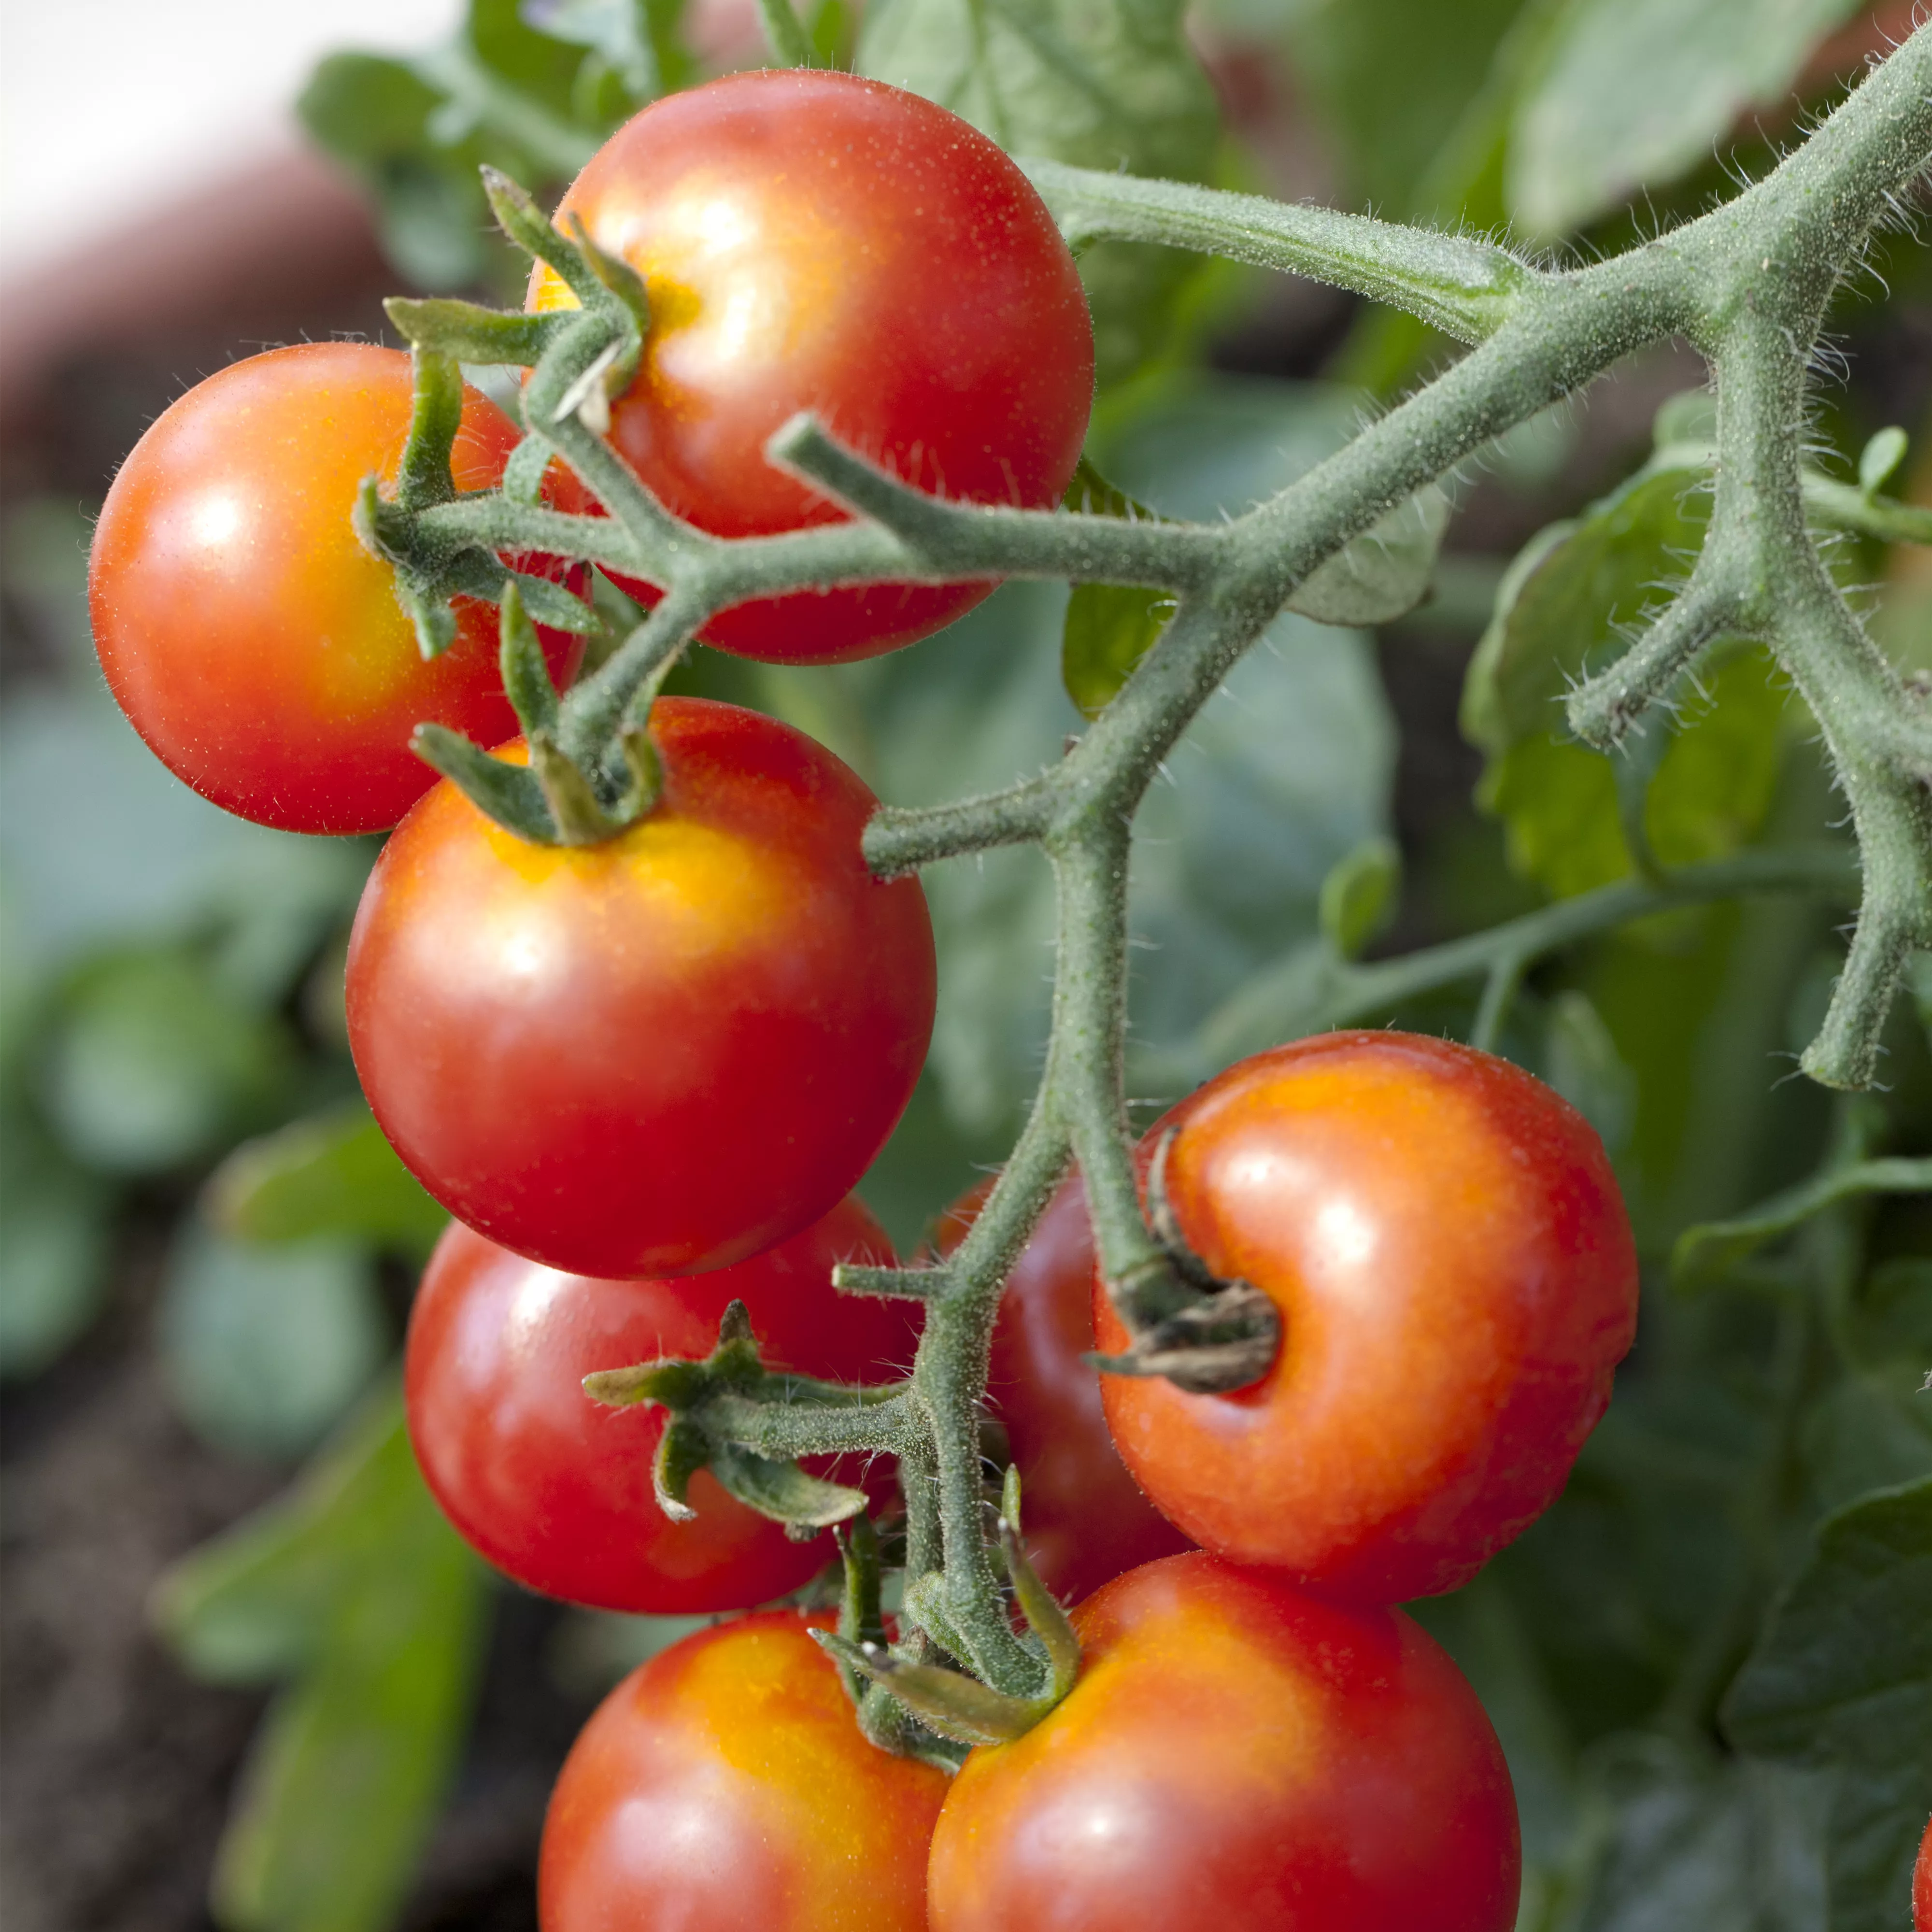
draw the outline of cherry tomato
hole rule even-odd
[[[767,534],[843,518],[844,512],[764,458],[766,440],[796,412],[809,409],[844,442],[917,487],[957,500],[1042,508],[1058,502],[1078,463],[1090,406],[1094,368],[1091,325],[1074,262],[1047,209],[1018,169],[967,122],[917,96],[838,71],[741,73],[654,103],[621,128],[584,167],[559,208],[582,218],[592,239],[643,275],[652,310],[643,368],[614,410],[610,438],[644,482],[678,515],[722,537]],[[712,620],[704,634],[724,650],[774,662],[825,662],[873,656],[950,623],[993,587],[985,582],[934,586],[866,586],[748,602]],[[564,284],[541,266],[532,278],[528,305],[544,310],[574,302]]]
[[[663,698],[651,715],[665,787],[656,808],[618,836],[591,847],[536,847],[497,826],[448,783],[433,790],[392,836],[370,878],[351,935],[346,982],[350,1046],[373,1111],[404,1160],[457,1218],[517,1252],[572,1272],[613,1277],[696,1273],[746,1260],[818,1220],[852,1188],[898,1120],[922,1063],[934,1008],[934,964],[931,922],[916,880],[876,881],[863,864],[859,836],[876,801],[846,766],[802,734],[762,715],[700,699]]]
[[[1914,1870],[1912,1891],[1914,1932],[1932,1932],[1932,1820],[1929,1820],[1922,1837]]]
[[[1084,1656],[1075,1688],[1043,1721],[1012,1744],[974,1751],[952,1784],[932,1843],[928,1900],[934,1932],[1509,1932],[1516,1912],[1521,1861],[1514,1796],[1499,1744],[1476,1696],[1443,1650],[1400,1611],[1346,1606],[1304,1593],[1277,1578],[1194,1552],[1144,1565],[1108,1583],[1073,1613]]]
[[[435,782],[435,773],[408,749],[416,724],[434,721],[489,744],[517,729],[499,676],[496,612],[489,605],[458,599],[457,640],[434,662],[424,662],[388,564],[363,548],[350,522],[359,484],[372,472],[392,483],[410,424],[412,379],[405,354],[368,345],[320,342],[278,349],[230,366],[177,400],[142,437],[109,490],[92,545],[89,604],[99,658],[114,696],[151,749],[192,788],[238,815],[290,830],[341,834],[388,829]],[[452,469],[460,490],[493,488],[520,432],[487,398],[466,390]],[[581,640],[554,632],[545,635],[552,677],[566,683],[581,654]],[[578,512],[588,501],[573,475],[554,465],[544,492],[556,508]],[[559,564],[519,558],[518,566],[558,578]]]
[[[1169,1130],[1166,1190],[1183,1239],[1218,1276],[1246,1278],[1274,1300],[1283,1320],[1280,1354],[1259,1382],[1228,1396],[1188,1394],[1165,1379],[1103,1377],[1106,1414],[1124,1461],[1156,1505],[1204,1546],[1239,1561],[1280,1566],[1309,1585],[1356,1600],[1390,1603],[1454,1588],[1548,1507],[1609,1400],[1613,1371],[1634,1336],[1638,1280],[1632,1237],[1613,1175],[1594,1132],[1560,1096],[1507,1061],[1451,1042],[1392,1033],[1352,1031],[1312,1038],[1240,1062],[1172,1110],[1142,1144],[1142,1172]],[[1122,1348],[1128,1337],[1096,1280],[1096,1328],[1103,1350]]]
[[[537,1888],[542,1932],[926,1932],[926,1851],[948,1782],[941,1770],[883,1751],[863,1738],[832,1664],[808,1634],[808,1619],[790,1612],[737,1618],[682,1640],[646,1663],[610,1692],[578,1738],[554,1789],[543,1834]]]
[[[812,1227],[754,1258],[693,1281],[614,1281],[562,1274],[513,1255],[457,1222],[446,1233],[426,1270],[411,1315],[404,1380],[410,1433],[425,1480],[456,1527],[489,1560],[532,1589],[581,1604],[624,1612],[676,1614],[747,1607],[799,1588],[830,1558],[826,1542],[790,1540],[782,1527],[733,1500],[703,1471],[691,1486],[695,1520],[674,1523],[655,1503],[650,1472],[664,1416],[656,1407],[610,1409],[590,1400],[580,1385],[586,1373],[671,1355],[702,1359],[715,1347],[719,1319],[733,1298],[745,1302],[766,1362],[835,1381],[884,1380],[908,1370],[917,1341],[917,1314],[903,1304],[840,1295],[830,1286],[830,1269],[842,1259],[891,1263],[890,1244],[866,1208],[852,1197]],[[834,1480],[860,1480],[860,1471],[830,1468]]]
[[[988,1390],[989,1406],[1005,1429],[1012,1456],[1022,1478],[1024,1539],[1029,1557],[1048,1588],[1065,1600],[1078,1600],[1126,1569],[1190,1547],[1187,1539],[1154,1509],[1126,1472],[1106,1428],[1099,1374],[1083,1358],[1095,1348],[1091,1298],[1095,1251],[1082,1189],[1076,1175],[1058,1190],[1010,1276],[1002,1297],[994,1332]],[[993,1184],[988,1179],[946,1210],[938,1229],[940,1252],[951,1252],[977,1216]]]

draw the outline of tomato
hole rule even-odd
[[[320,342],[278,349],[233,364],[188,392],[148,428],[109,490],[92,544],[89,591],[94,635],[108,684],[136,730],[167,766],[203,796],[249,820],[304,832],[352,833],[388,828],[435,782],[435,773],[408,748],[415,725],[432,721],[490,744],[518,728],[500,680],[496,610],[467,598],[457,601],[458,639],[436,662],[424,662],[388,564],[363,548],[350,522],[359,484],[372,472],[392,483],[410,424],[412,379],[406,355],[367,345]],[[494,488],[520,431],[487,398],[466,389],[452,469],[460,490]],[[545,634],[552,677],[566,683],[581,654],[580,639]],[[581,511],[588,500],[572,475],[554,465],[545,493],[557,508]],[[559,577],[559,564],[519,559],[519,566]]]
[[[542,1932],[926,1932],[926,1850],[948,1781],[941,1770],[880,1750],[861,1734],[833,1665],[808,1634],[808,1619],[789,1612],[736,1619],[686,1639],[649,1660],[610,1693],[575,1742],[553,1792],[543,1834],[537,1887]]]
[[[1932,1932],[1932,1820],[1929,1820],[1922,1837],[1914,1870],[1912,1888],[1914,1932]]]
[[[1360,1600],[1393,1602],[1456,1588],[1550,1504],[1609,1400],[1613,1370],[1634,1336],[1638,1280],[1633,1240],[1615,1180],[1597,1136],[1579,1114],[1540,1082],[1502,1060],[1451,1042],[1392,1033],[1351,1031],[1306,1040],[1240,1062],[1172,1110],[1142,1144],[1141,1170],[1171,1129],[1165,1186],[1182,1238],[1218,1276],[1248,1280],[1276,1302],[1284,1329],[1279,1358],[1258,1383],[1226,1396],[1188,1394],[1165,1379],[1103,1377],[1106,1414],[1125,1462],[1159,1508],[1204,1546],[1238,1560],[1280,1566],[1309,1585]],[[1096,1333],[1105,1351],[1124,1348],[1127,1334],[1096,1281]]]
[[[953,1783],[932,1844],[928,1901],[932,1932],[1510,1932],[1517,1907],[1521,1855],[1514,1796],[1500,1747],[1477,1696],[1444,1651],[1400,1611],[1340,1605],[1196,1551],[1144,1565],[1108,1583],[1072,1614],[1084,1652],[1080,1678],[1062,1704],[1016,1742],[974,1752]]]
[[[1058,502],[1078,463],[1090,405],[1094,368],[1091,325],[1075,265],[1047,209],[1018,169],[968,122],[917,96],[841,72],[792,70],[739,74],[654,103],[621,128],[585,166],[560,207],[644,277],[652,313],[642,369],[614,410],[610,438],[644,482],[678,515],[722,537],[767,534],[843,518],[836,506],[765,460],[766,440],[796,412],[811,410],[838,439],[911,484],[956,500],[1045,508]],[[983,582],[937,586],[869,586],[754,601],[713,618],[704,635],[724,650],[775,662],[825,662],[873,656],[948,624],[992,588]],[[544,310],[574,302],[563,284],[541,266],[532,278],[528,305]]]
[[[673,1614],[740,1608],[771,1600],[802,1585],[830,1558],[827,1542],[790,1540],[782,1527],[736,1502],[701,1471],[691,1485],[695,1520],[675,1524],[656,1504],[650,1469],[665,1418],[657,1407],[610,1409],[592,1400],[580,1386],[586,1374],[673,1354],[701,1360],[716,1346],[719,1319],[734,1298],[744,1301],[766,1361],[832,1380],[881,1380],[907,1371],[916,1345],[918,1321],[907,1304],[840,1295],[830,1286],[830,1269],[842,1259],[890,1264],[890,1244],[860,1202],[849,1198],[810,1228],[755,1258],[696,1280],[610,1280],[562,1274],[513,1255],[457,1222],[443,1236],[424,1275],[411,1315],[404,1378],[410,1434],[426,1481],[457,1528],[487,1558],[532,1589],[581,1604],[624,1612]],[[835,1480],[858,1481],[860,1472],[831,1469]]]
[[[934,962],[930,920],[916,880],[876,881],[864,866],[859,835],[876,801],[849,769],[802,734],[762,715],[700,699],[664,698],[651,714],[665,786],[656,808],[616,837],[590,847],[535,847],[496,826],[448,783],[433,790],[392,836],[370,876],[352,931],[346,979],[350,1043],[373,1111],[404,1160],[457,1218],[517,1252],[572,1272],[613,1277],[694,1273],[732,1264],[774,1245],[826,1214],[858,1180],[898,1118],[922,1066],[934,1009]]]
[[[1148,1502],[1123,1465],[1106,1425],[1099,1375],[1084,1358],[1095,1346],[1090,1299],[1095,1251],[1082,1187],[1076,1175],[1056,1192],[1010,1276],[1001,1298],[992,1341],[988,1396],[1022,1478],[1024,1539],[1029,1558],[1048,1588],[1064,1600],[1078,1600],[1128,1568],[1189,1548],[1188,1540]],[[950,1252],[976,1217],[993,1184],[986,1180],[946,1211],[938,1233],[940,1252]]]

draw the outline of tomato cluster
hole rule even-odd
[[[1634,1328],[1635,1258],[1613,1177],[1590,1129],[1549,1089],[1487,1054],[1397,1034],[1336,1034],[1233,1066],[1156,1124],[1138,1156],[1149,1219],[1192,1277],[1246,1281],[1279,1310],[1281,1347],[1252,1386],[1215,1396],[1094,1369],[1131,1342],[1098,1264],[1078,1178],[1054,1196],[1004,1292],[991,1340],[988,1396],[1022,1480],[1037,1568],[1075,1610],[1083,1666],[1068,1695],[1024,1736],[975,1751],[956,1776],[868,1742],[806,1616],[768,1610],[688,1638],[620,1684],[580,1738],[552,1801],[540,1878],[546,1932],[608,1927],[1172,1928],[1502,1932],[1514,1920],[1520,1862],[1514,1796],[1494,1732],[1454,1665],[1394,1605],[1458,1586],[1550,1503],[1602,1408]],[[321,344],[259,356],[200,386],[158,422],[118,478],[100,521],[91,588],[104,665],[136,728],[188,783],[248,817],[311,832],[395,828],[370,877],[349,949],[350,1037],[370,1106],[404,1160],[457,1218],[428,1268],[410,1325],[406,1397],[422,1473],[461,1533],[524,1585],[576,1602],[634,1612],[754,1610],[807,1584],[826,1558],[698,1471],[675,1522],[652,1494],[663,1411],[592,1403],[585,1376],[656,1358],[702,1358],[741,1304],[768,1367],[845,1383],[904,1375],[920,1342],[908,1306],[835,1294],[833,1266],[892,1258],[853,1189],[894,1126],[923,1061],[936,997],[932,927],[917,882],[874,879],[860,850],[872,794],[824,747],[768,716],[689,698],[652,706],[650,808],[596,843],[528,843],[414,760],[410,733],[424,720],[472,735],[524,767],[484,607],[458,600],[454,644],[425,662],[386,563],[362,548],[350,518],[364,478],[394,484],[412,418],[410,371],[392,351]],[[799,410],[916,487],[967,500],[1037,506],[1057,501],[1078,460],[1092,384],[1092,336],[1070,256],[1023,175],[965,122],[916,98],[844,75],[746,74],[655,104],[612,138],[565,197],[590,240],[637,271],[650,310],[640,366],[610,415],[611,443],[671,512],[726,537],[794,530],[845,513],[764,458],[768,436]],[[720,614],[706,634],[729,650],[800,663],[868,656],[938,628],[986,592],[971,584],[862,586],[755,601]],[[459,490],[490,489],[518,440],[507,416],[466,392],[452,466]],[[577,477],[553,464],[542,487],[554,508],[597,512]],[[948,1250],[985,1205],[983,1185],[950,1210],[937,1239]],[[583,589],[574,560],[521,556],[515,567]],[[890,1508],[884,1469],[830,1467]],[[553,680],[568,682],[575,645],[547,640]],[[540,271],[532,309],[572,299]]]

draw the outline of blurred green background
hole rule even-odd
[[[322,282],[258,251],[244,297],[187,309],[140,346],[82,334],[35,372],[10,434],[0,537],[0,1348],[7,1815],[0,1837],[13,1927],[284,1932],[531,1926],[530,1862],[549,1776],[595,1696],[674,1629],[557,1609],[492,1582],[427,1502],[398,1427],[392,1370],[414,1271],[440,1224],[361,1108],[342,1036],[342,946],[374,842],[304,840],[239,824],[185,792],[132,737],[94,670],[83,603],[88,519],[119,455],[194,372],[268,339],[379,326],[382,286],[515,290],[517,266],[484,229],[478,160],[554,190],[622,116],[664,87],[761,57],[748,17],[649,0],[473,0],[440,46],[325,62],[300,103],[308,133],[369,201],[370,228]],[[1421,1610],[1483,1690],[1517,1774],[1528,1863],[1523,1932],[1898,1932],[1904,1845],[1932,1803],[1932,975],[1894,1016],[1882,1091],[1834,1099],[1794,1076],[1839,958],[1842,904],[1785,895],[1670,913],[1568,950],[1532,973],[1501,1043],[1584,1108],[1617,1159],[1648,1264],[1640,1347],[1562,1503],[1468,1589]],[[1190,732],[1141,817],[1134,876],[1133,1093],[1151,1109],[1247,1046],[1317,1027],[1340,960],[1407,952],[1662,864],[1844,838],[1808,718],[1755,651],[1724,653],[1625,771],[1563,739],[1549,700],[1617,641],[1697,541],[1700,365],[1666,346],[1511,434],[1460,478],[1428,599],[1378,630],[1281,618]],[[1024,152],[1510,233],[1558,257],[1622,246],[1756,173],[1910,10],[1820,0],[1246,0],[971,9],[962,0],[823,0],[806,22],[822,56],[931,92]],[[1306,470],[1447,352],[1420,327],[1322,290],[1114,246],[1088,256],[1104,377],[1090,454],[1113,483],[1167,514],[1234,513]],[[772,710],[820,737],[896,804],[936,802],[1037,770],[1082,722],[1063,683],[1064,587],[1012,585],[944,634],[883,661],[808,672],[694,655],[682,686]],[[940,1009],[926,1078],[864,1190],[903,1246],[1008,1145],[1039,1066],[1052,966],[1052,895],[1039,854],[1006,850],[927,874],[941,959]],[[1819,464],[1841,478],[1888,424],[1912,435],[1886,488],[1925,500],[1932,478],[1932,278],[1922,247],[1889,236],[1835,319],[1845,361],[1819,391]],[[1833,556],[1900,663],[1932,675],[1932,574],[1925,557],[1846,539]],[[1474,985],[1371,1017],[1467,1036]],[[1502,590],[1506,566],[1534,540],[1536,572]]]

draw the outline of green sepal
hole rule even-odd
[[[607,286],[592,270],[580,250],[552,225],[528,193],[508,175],[486,164],[479,170],[484,191],[499,224],[507,237],[525,253],[550,267],[586,307],[596,302]]]
[[[418,345],[412,350],[413,385],[411,424],[399,466],[395,500],[399,508],[409,512],[454,500],[457,492],[451,468],[451,452],[460,424],[464,388],[458,361],[450,354]]]
[[[1014,1698],[968,1676],[939,1665],[912,1663],[898,1658],[874,1642],[854,1643],[833,1632],[814,1629],[812,1636],[841,1664],[889,1692],[927,1726],[940,1736],[976,1748],[1012,1742],[1050,1712],[1054,1700]]]
[[[693,1407],[710,1390],[711,1384],[706,1363],[676,1357],[662,1358],[644,1364],[592,1372],[582,1379],[585,1394],[604,1405],[616,1408],[654,1403],[679,1413]]]
[[[394,297],[384,301],[384,309],[397,331],[418,349],[431,350],[464,363],[533,366],[556,335],[574,319],[562,311],[539,314],[499,310],[449,298],[415,298]]]
[[[532,506],[541,501],[542,482],[554,454],[550,444],[541,437],[528,434],[515,446],[506,463],[500,487],[507,500]]]
[[[552,682],[540,639],[526,611],[518,584],[513,580],[506,584],[500,609],[500,668],[504,689],[526,736],[555,733],[559,715],[559,698]]]
[[[881,1595],[881,1567],[878,1538],[869,1514],[862,1510],[834,1532],[841,1558],[843,1579],[839,1623],[839,1634],[849,1642],[883,1643],[886,1640]],[[848,1688],[856,1703],[863,1690],[854,1672],[848,1674]]]
[[[551,845],[562,842],[536,775],[526,767],[510,765],[490,755],[466,737],[440,724],[424,722],[417,727],[410,740],[410,749],[459,788],[487,816],[529,842]]]
[[[1021,1540],[1022,1478],[1017,1466],[1009,1463],[1004,1480],[1001,1514],[998,1526],[1000,1544],[1016,1601],[1029,1628],[1045,1651],[1051,1672],[1050,1696],[1055,1702],[1064,1697],[1078,1678],[1082,1654],[1078,1639],[1064,1610],[1044,1584],[1026,1556]]]
[[[602,842],[623,829],[605,810],[586,773],[562,750],[549,730],[537,728],[526,735],[530,767],[542,790],[562,844],[586,846]]]
[[[734,1499],[770,1519],[814,1532],[851,1519],[866,1509],[867,1499],[862,1491],[810,1475],[794,1462],[772,1460],[734,1444],[716,1444],[709,1450],[709,1466],[716,1480]]]
[[[690,1480],[710,1460],[710,1444],[701,1428],[675,1415],[668,1418],[652,1461],[653,1491],[662,1512],[674,1522],[688,1522],[696,1516],[686,1499]]]
[[[928,1635],[940,1648],[960,1658],[970,1656],[971,1650],[944,1605],[944,1578],[936,1571],[920,1577],[906,1587],[903,1600],[904,1616]]]

